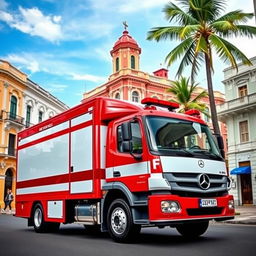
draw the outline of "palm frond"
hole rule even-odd
[[[252,65],[251,61],[247,58],[245,54],[242,52],[235,46],[226,40],[217,36],[218,35],[211,35],[209,38],[216,50],[220,58],[224,60],[225,62],[228,61],[229,61],[232,66],[233,67],[237,69],[237,61],[240,62],[241,62],[246,65]]]
[[[228,59],[232,66],[233,67],[237,68],[237,64],[235,59],[233,55],[230,50],[230,49],[226,43],[227,41],[224,40],[216,35],[213,34],[209,36],[209,40],[213,46],[216,50],[216,51],[220,58],[224,60],[226,62]]]
[[[229,22],[237,24],[239,22],[245,23],[254,16],[253,13],[245,13],[240,10],[236,10],[227,13],[220,17],[215,20],[211,25],[214,25],[216,23],[228,21]]]
[[[192,101],[192,102],[196,102],[202,99],[203,98],[204,98],[208,96],[208,92],[205,90],[203,91],[196,96]]]
[[[180,33],[180,39],[182,40],[186,38],[192,34],[190,33],[194,33],[200,29],[201,25],[199,24],[195,25],[188,25],[184,26]]]
[[[189,13],[190,13],[192,17],[197,17],[197,18],[201,23],[204,22],[210,22],[214,20],[220,15],[222,11],[224,11],[226,4],[226,0],[210,0],[212,1],[206,0],[188,0],[190,7]]]
[[[188,38],[184,40],[169,53],[166,57],[165,61],[167,62],[167,66],[169,67],[172,63],[182,56],[183,54],[187,52],[188,48],[189,50],[191,46],[194,42],[193,38],[191,37]]]
[[[182,31],[184,28],[180,26],[168,26],[166,27],[157,27],[153,28],[148,32],[147,37],[148,40],[155,40],[158,42],[161,40],[168,40],[166,39],[175,40],[180,39],[180,35]]]
[[[233,32],[235,36],[244,36],[250,38],[254,38],[252,37],[256,36],[256,27],[252,26],[244,25],[236,25],[236,30]]]
[[[178,23],[179,24],[184,26],[190,24],[190,25],[197,24],[198,24],[198,20],[197,20],[186,12],[181,9],[176,5],[175,4],[170,2],[170,3],[165,6],[163,10],[163,11],[165,14],[166,19],[170,22],[174,20],[175,19]]]

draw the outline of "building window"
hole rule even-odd
[[[132,54],[131,59],[131,69],[135,69],[135,58]]]
[[[10,118],[12,119],[16,119],[17,107],[17,98],[15,96],[11,96],[11,100],[10,111]]]
[[[118,93],[120,92],[116,93],[114,98],[116,99],[120,99],[121,97],[120,98],[120,93]]]
[[[247,89],[247,85],[242,86],[238,87],[238,93],[240,98],[243,97],[247,96],[248,94]]]
[[[15,156],[15,143],[16,135],[14,134],[9,134],[8,150],[8,155],[13,156]]]
[[[139,102],[139,93],[137,91],[133,91],[132,94],[132,101],[135,102]]]
[[[31,118],[31,111],[32,107],[28,105],[27,104],[26,117],[26,127],[29,127],[30,126]]]
[[[39,111],[38,119],[38,123],[42,122],[43,118],[43,112],[41,111]]]
[[[119,71],[119,57],[116,58],[116,64],[115,62],[116,66],[116,72]]]
[[[247,119],[246,121],[239,122],[240,139],[241,142],[248,142],[249,140],[248,124],[248,123]]]
[[[207,106],[205,109],[205,115],[204,113],[205,120],[206,122],[210,122],[209,114],[210,115],[209,109]]]

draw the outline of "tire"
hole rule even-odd
[[[206,222],[189,223],[185,223],[177,226],[176,228],[179,233],[186,238],[194,239],[197,238],[202,235],[207,231],[209,225],[209,221],[204,221]]]
[[[49,227],[48,223],[44,221],[44,215],[43,210],[41,204],[36,204],[33,211],[33,224],[35,232],[40,233],[44,233],[48,231]]]
[[[129,205],[122,199],[117,199],[110,205],[107,216],[107,221],[108,231],[112,239],[117,242],[129,242],[134,241],[134,240],[139,233],[141,229],[141,225],[136,225],[133,223],[132,214]]]
[[[59,229],[60,223],[52,222],[45,222],[44,217],[43,209],[41,205],[42,204],[36,204],[33,211],[33,224],[35,232],[40,233],[53,232],[57,232]]]

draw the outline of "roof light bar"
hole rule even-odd
[[[199,111],[195,109],[191,109],[187,111],[186,110],[185,114],[199,118],[201,118],[200,111]]]
[[[175,109],[179,108],[179,104],[174,102],[164,101],[166,100],[161,100],[153,98],[144,98],[141,102],[142,104],[146,104],[148,106],[157,106],[161,107],[168,108],[169,111],[173,111]]]

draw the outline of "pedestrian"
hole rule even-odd
[[[9,211],[11,214],[11,204],[14,198],[13,194],[10,188],[9,190],[8,188],[7,193],[4,200],[5,205],[4,212],[7,208],[8,207],[9,207]]]

